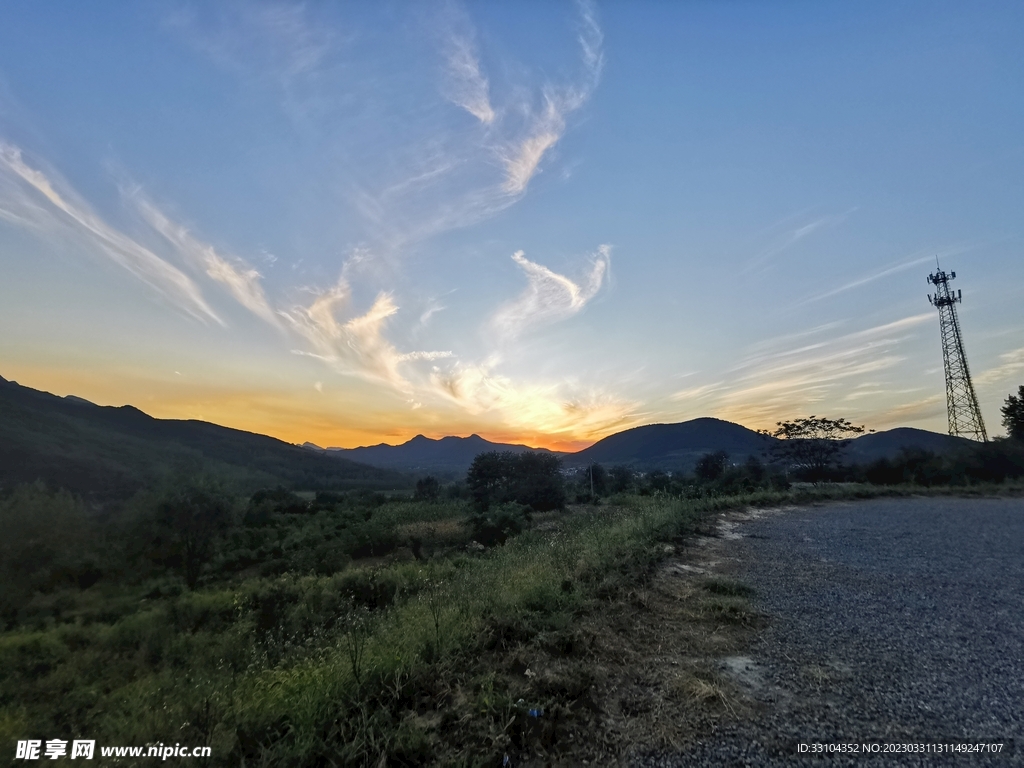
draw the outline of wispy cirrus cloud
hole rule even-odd
[[[849,282],[839,287],[810,297],[798,303],[798,306],[823,300],[871,283],[894,274],[898,273],[932,260],[934,256],[925,256],[881,269],[873,273]]]
[[[330,51],[333,35],[328,28],[311,22],[306,3],[286,2],[228,2],[219,4],[216,8],[183,5],[166,17],[167,26],[184,34],[187,41],[219,64],[230,69],[269,77],[286,86],[294,79],[315,72]]]
[[[433,360],[451,356],[451,352],[400,352],[385,335],[387,323],[399,310],[390,293],[379,293],[369,311],[340,321],[338,315],[351,305],[351,288],[343,276],[334,287],[317,294],[308,306],[299,306],[279,313],[290,328],[310,344],[314,352],[306,353],[323,360],[342,373],[386,384],[405,394],[412,394],[413,386],[400,369],[402,363],[415,360]]]
[[[394,254],[441,232],[473,225],[506,210],[525,195],[532,179],[543,169],[543,162],[569,129],[569,116],[585,105],[598,84],[603,63],[603,39],[593,7],[580,3],[577,59],[582,70],[574,79],[506,82],[495,88],[486,70],[478,47],[476,32],[467,14],[454,7],[444,17],[439,46],[443,63],[439,88],[442,98],[477,119],[473,127],[447,120],[444,111],[426,107],[414,141],[391,152],[389,157],[401,159],[371,174],[351,192],[352,202],[376,231],[374,237],[384,250]],[[503,61],[498,73],[523,71],[519,65]]]
[[[190,277],[135,240],[106,222],[65,182],[54,173],[44,172],[26,163],[20,148],[0,142],[0,210],[7,212],[3,219],[16,225],[26,227],[45,237],[62,235],[98,250],[180,308],[200,320],[212,320],[223,325],[222,321],[205,300],[200,289]]]
[[[496,113],[490,102],[489,81],[482,71],[479,56],[471,28],[458,33],[452,33],[445,42],[445,51],[447,78],[443,88],[446,98],[472,115],[485,125],[493,123],[496,117]]]
[[[857,209],[852,209],[841,214],[829,214],[793,227],[792,222],[794,218],[798,220],[803,217],[803,213],[788,217],[771,228],[777,231],[769,245],[753,257],[747,260],[743,266],[742,273],[748,273],[759,268],[764,267],[776,258],[805,239],[818,232],[841,223]],[[787,225],[780,232],[779,229],[783,224]]]
[[[558,142],[565,130],[565,115],[567,110],[558,103],[554,94],[548,93],[544,96],[545,104],[540,113],[533,118],[531,129],[525,137],[516,140],[500,152],[506,175],[502,187],[504,191],[513,196],[518,196],[525,192],[530,181],[537,171],[544,154]]]
[[[799,306],[820,301],[863,286],[884,278],[936,260],[963,253],[969,250],[969,246],[955,246],[938,250],[929,250],[926,256],[924,250],[912,255],[916,258],[888,265],[879,270],[825,292],[810,297],[798,303]]]
[[[275,327],[280,327],[279,318],[268,302],[261,284],[261,274],[238,257],[227,258],[218,253],[212,245],[200,241],[180,224],[172,221],[137,189],[123,191],[142,217],[153,229],[167,240],[185,260],[205,272],[207,276],[225,286],[235,300],[254,314]]]
[[[533,176],[537,173],[544,155],[555,146],[565,133],[567,117],[584,105],[598,85],[603,67],[603,34],[599,25],[594,6],[588,2],[580,2],[580,28],[578,39],[583,67],[581,82],[569,85],[546,84],[543,90],[540,110],[530,110],[525,129],[521,135],[509,141],[499,152],[506,173],[503,188],[509,195],[518,196],[525,192]]]
[[[781,418],[805,415],[815,410],[820,403],[840,401],[845,393],[855,391],[858,385],[868,383],[879,393],[892,394],[892,388],[878,383],[878,375],[899,365],[905,358],[900,347],[915,336],[917,327],[932,320],[932,313],[921,313],[854,332],[812,340],[802,334],[782,337],[774,342],[763,342],[749,355],[730,371],[728,377],[712,384],[695,386],[676,393],[672,399],[686,404],[687,410],[696,413],[711,413],[721,418],[757,426],[768,426]],[[821,333],[836,325],[828,324],[818,328]]]
[[[1000,382],[1024,371],[1024,347],[1000,354],[1001,363],[982,372],[973,378],[977,386],[986,386]]]
[[[944,414],[946,409],[945,396],[941,394],[937,394],[882,410],[873,415],[872,428],[881,429],[903,426],[909,422],[918,421]]]
[[[328,97],[321,90],[320,75],[337,41],[331,27],[314,21],[306,2],[247,2],[235,1],[216,4],[182,5],[165,17],[166,26],[220,67],[278,90],[286,111],[296,116],[302,116],[310,106]]]
[[[578,282],[527,259],[521,250],[513,254],[512,258],[522,269],[529,284],[521,295],[497,310],[490,320],[490,324],[503,338],[513,338],[529,328],[551,323],[577,314],[600,290],[610,265],[610,246],[602,244],[592,258],[589,272]]]

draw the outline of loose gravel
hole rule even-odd
[[[732,531],[741,535],[726,546],[732,562],[725,570],[757,591],[751,604],[770,619],[746,656],[721,659],[721,674],[757,704],[755,719],[724,724],[712,738],[677,754],[646,755],[634,763],[640,766],[1024,765],[1024,499],[929,498],[876,500],[779,511],[740,524]],[[1002,754],[865,753],[864,744],[1004,744]],[[853,744],[859,753],[800,754],[799,744]]]

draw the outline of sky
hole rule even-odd
[[[634,425],[714,416],[757,429],[806,415],[845,418],[875,430],[906,426],[947,431],[938,315],[926,300],[936,262],[956,272],[965,347],[989,434],[1001,434],[999,407],[1024,380],[1024,5],[1016,2],[466,2],[168,2],[0,3],[0,376],[33,387],[106,405],[132,404],[156,417],[201,419],[302,443],[347,447],[455,434],[573,451]]]

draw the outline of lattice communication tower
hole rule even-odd
[[[962,299],[961,291],[952,291],[949,287],[949,281],[956,278],[956,273],[942,271],[937,262],[937,270],[926,279],[936,287],[936,294],[928,296],[930,303],[938,309],[945,374],[949,434],[968,438],[983,442],[987,441],[987,435],[970,374],[955,306]]]

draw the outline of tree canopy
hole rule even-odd
[[[809,480],[818,481],[825,479],[841,453],[853,437],[865,433],[865,427],[855,425],[843,418],[830,419],[813,415],[791,421],[778,422],[774,431],[763,430],[762,434],[767,434],[779,440],[772,449],[774,457],[806,475]]]
[[[212,557],[217,539],[225,532],[232,522],[233,512],[231,499],[218,489],[196,486],[180,488],[159,504],[157,521],[165,536],[165,545],[172,561],[178,563],[189,589],[195,589],[203,566]]]
[[[1002,417],[1002,423],[1006,429],[1009,436],[1016,439],[1024,440],[1024,385],[1020,385],[1017,395],[1011,394],[1007,397],[1004,405],[1001,409]]]
[[[551,454],[536,452],[488,452],[477,455],[467,474],[467,484],[478,509],[487,510],[490,505],[511,502],[527,505],[538,511],[563,508],[565,503],[565,493],[560,460]]]

